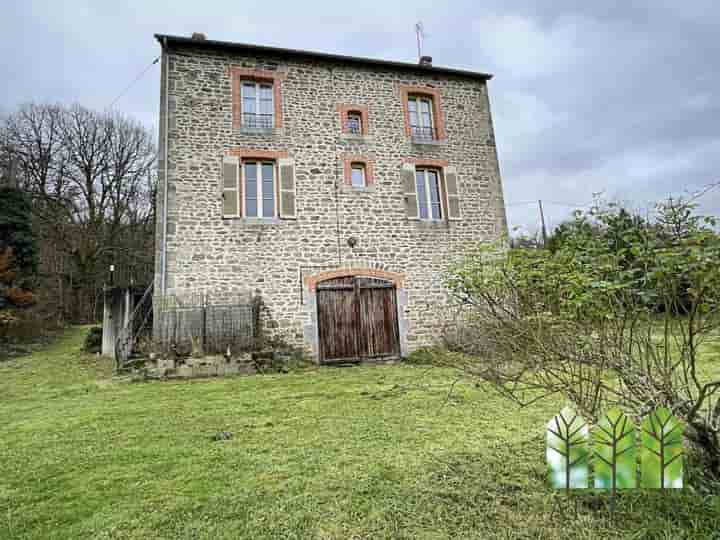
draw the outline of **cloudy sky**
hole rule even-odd
[[[104,110],[160,52],[152,33],[188,35],[200,30],[212,38],[414,62],[416,58],[414,23],[421,20],[426,30],[425,53],[434,56],[434,64],[495,73],[490,89],[510,226],[538,227],[537,199],[542,199],[551,225],[568,216],[574,205],[586,205],[597,191],[643,208],[659,198],[696,192],[720,177],[720,4],[715,0],[604,0],[600,2],[517,0],[391,2],[387,0],[358,2],[237,1],[58,1],[9,0],[0,17],[0,51],[1,57],[0,112],[10,112],[21,103],[31,101],[77,102]],[[159,70],[156,64],[116,102],[115,107],[156,128],[159,103]],[[719,188],[700,198],[703,212],[720,214]]]

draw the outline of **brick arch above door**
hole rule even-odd
[[[393,283],[399,289],[404,288],[405,276],[399,273],[388,271],[383,269],[368,267],[356,267],[352,268],[345,268],[321,272],[310,276],[305,276],[305,283],[309,291],[313,291],[319,282],[342,277],[368,277],[386,280]]]
[[[317,285],[324,281],[345,277],[365,277],[385,280],[393,284],[396,292],[398,331],[401,357],[408,356],[408,338],[409,323],[407,311],[408,301],[408,293],[405,287],[406,275],[381,268],[370,266],[357,266],[323,271],[303,278],[305,292],[303,302],[305,314],[304,339],[315,357],[319,359],[319,330],[317,314]]]

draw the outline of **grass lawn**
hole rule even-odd
[[[566,512],[552,515],[555,504],[551,491],[545,487],[544,424],[563,404],[549,401],[522,411],[484,387],[461,382],[449,397],[453,373],[404,365],[319,369],[291,374],[182,382],[133,383],[112,378],[110,362],[78,353],[85,331],[77,327],[40,352],[0,364],[0,539],[93,538],[165,539],[308,538],[347,539],[534,538],[720,538],[720,499],[688,490],[666,493],[635,490],[620,495],[614,515],[608,512],[606,495],[584,494],[557,506]],[[234,434],[230,441],[213,441],[211,436],[222,430]]]

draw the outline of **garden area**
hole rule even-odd
[[[545,424],[564,402],[549,398],[521,410],[486,384],[457,378],[457,371],[409,363],[345,368],[312,368],[285,374],[175,382],[134,383],[112,376],[111,362],[80,351],[88,329],[76,326],[45,348],[0,364],[0,414],[4,422],[0,437],[0,539],[159,538],[347,539],[534,538],[714,538],[720,528],[720,499],[703,484],[676,491],[634,490],[620,493],[612,514],[607,493],[573,492],[569,502],[546,486]],[[703,348],[702,364],[720,372],[720,344]]]

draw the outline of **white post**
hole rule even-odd
[[[103,321],[102,344],[101,352],[103,356],[107,356],[115,359],[115,341],[116,337],[115,326],[113,323],[112,308],[112,292],[105,287],[103,289]]]

